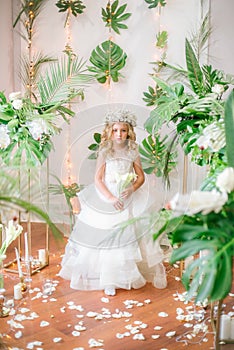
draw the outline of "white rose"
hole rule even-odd
[[[14,109],[18,110],[22,108],[23,104],[23,101],[20,99],[16,99],[12,101],[12,105]]]
[[[16,92],[13,92],[9,94],[9,100],[12,101],[17,100],[22,98],[22,95],[20,91]]]
[[[191,194],[176,194],[170,202],[170,208],[175,212],[176,216],[183,214],[189,215],[193,215],[198,213],[207,214],[213,211],[217,213],[221,210],[223,206],[226,202],[228,198],[226,193],[221,193],[217,191],[192,191]]]
[[[234,190],[234,168],[230,167],[227,167],[223,172],[219,174],[217,178],[216,185],[220,190],[220,191],[229,193]]]

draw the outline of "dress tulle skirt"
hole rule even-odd
[[[165,257],[159,241],[153,241],[152,234],[152,229],[148,218],[149,210],[155,200],[150,194],[149,190],[146,185],[136,191],[125,205],[125,209],[121,212],[117,212],[110,203],[106,202],[92,184],[84,190],[79,195],[82,210],[77,217],[76,223],[66,246],[64,255],[62,261],[62,267],[59,274],[62,278],[69,280],[71,288],[81,290],[98,290],[103,289],[108,286],[125,289],[139,288],[150,282],[157,288],[165,288],[167,284],[165,269],[163,263]]]

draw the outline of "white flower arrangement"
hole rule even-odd
[[[3,92],[0,92],[0,155],[6,164],[10,163],[14,165],[19,165],[23,156],[28,166],[34,166],[44,162],[53,146],[51,138],[54,135],[59,133],[61,129],[57,127],[55,121],[59,117],[55,107],[52,111],[50,106],[43,105],[38,103],[33,103],[29,98],[23,98],[21,92],[12,92],[9,96],[9,102]]]
[[[133,172],[128,172],[130,173],[121,174],[117,173],[115,174],[115,178],[117,185],[117,189],[119,197],[123,191],[133,182],[137,179],[137,175]]]
[[[136,123],[136,118],[135,114],[128,110],[117,110],[119,111],[108,112],[105,118],[105,123],[107,124],[116,122],[120,122],[127,123],[133,126],[134,128],[137,124]]]

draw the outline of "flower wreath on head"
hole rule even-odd
[[[130,124],[133,128],[134,127],[137,125],[136,122],[136,118],[135,114],[134,114],[128,110],[120,110],[118,111],[108,112],[106,115],[105,119],[105,123],[107,124],[117,122],[121,122]]]

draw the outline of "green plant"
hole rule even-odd
[[[69,16],[70,12],[73,16],[77,17],[78,14],[82,14],[84,11],[84,10],[86,7],[81,0],[72,0],[74,1],[66,0],[58,0],[56,4],[55,5],[59,8],[59,12],[66,12],[67,10],[67,15],[65,21],[64,27],[66,26]]]
[[[145,0],[146,3],[149,4],[148,8],[150,9],[155,8],[160,5],[160,6],[164,7],[166,5],[166,1],[164,0]]]
[[[90,57],[90,61],[94,66],[88,66],[88,71],[95,73],[94,75],[98,82],[103,83],[111,79],[115,82],[118,82],[120,76],[123,76],[119,72],[125,65],[126,60],[127,56],[119,46],[110,40],[108,40],[97,46],[92,52]]]
[[[156,239],[162,232],[167,232],[171,239],[173,245],[177,245],[173,252],[171,259],[171,263],[185,259],[190,256],[194,256],[194,261],[189,264],[183,275],[182,281],[188,293],[187,296],[189,300],[195,296],[196,301],[203,301],[207,298],[210,301],[216,301],[221,300],[227,296],[231,289],[232,283],[233,262],[234,252],[234,231],[233,227],[234,213],[234,162],[233,151],[234,143],[233,139],[234,127],[234,91],[232,91],[225,103],[225,125],[226,145],[225,150],[227,161],[227,167],[223,170],[218,169],[219,173],[214,184],[212,191],[194,191],[190,194],[184,195],[178,195],[170,201],[169,206],[172,217],[166,222],[155,236]],[[204,255],[198,253],[206,251]]]
[[[94,151],[89,155],[88,159],[96,159],[97,157],[97,152],[99,148],[101,141],[101,134],[99,133],[94,133],[93,137],[95,142],[89,145],[88,148],[90,151]]]
[[[140,157],[141,155],[142,166],[145,173],[149,174],[154,173],[158,177],[163,177],[169,186],[168,173],[175,167],[176,163],[174,159],[175,157],[175,152],[172,152],[171,148],[171,144],[167,144],[166,141],[168,137],[166,136],[160,141],[160,137],[157,133],[156,135],[150,135],[142,141],[139,147]]]
[[[66,201],[69,211],[70,224],[70,228],[72,229],[74,222],[73,208],[72,206],[71,199],[77,196],[78,192],[84,187],[75,183],[73,183],[69,185],[64,185],[60,180],[58,177],[54,176],[56,179],[58,183],[57,185],[55,184],[50,184],[49,187],[49,192],[55,195],[61,195],[61,194],[65,196]]]
[[[35,166],[44,162],[48,156],[53,146],[52,140],[52,136],[59,133],[61,130],[57,125],[58,120],[61,116],[65,121],[69,122],[68,117],[73,116],[74,112],[65,105],[78,96],[83,97],[83,91],[81,87],[90,80],[90,76],[85,74],[83,70],[84,63],[76,58],[72,60],[68,57],[60,62],[56,62],[45,72],[45,76],[40,76],[38,83],[38,92],[40,97],[40,101],[32,102],[30,98],[22,96],[20,92],[10,94],[9,102],[3,92],[0,93],[0,135],[1,141],[0,154],[5,163],[9,165],[19,165],[23,162],[29,167]]]
[[[111,4],[110,4],[109,0],[106,6],[106,9],[102,8],[102,18],[105,23],[106,23],[105,27],[112,28],[117,34],[121,34],[119,29],[126,29],[128,28],[126,24],[120,23],[128,19],[131,15],[131,13],[124,13],[125,9],[126,11],[127,4],[122,5],[118,7],[120,1],[116,0]]]

